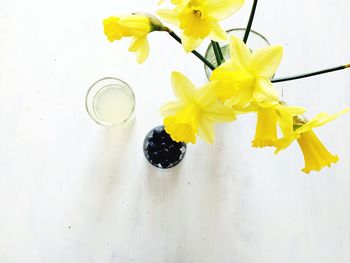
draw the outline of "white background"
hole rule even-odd
[[[249,146],[254,135],[255,115],[243,116],[237,122],[218,126],[216,143],[212,145],[201,143],[189,146],[187,155],[181,165],[169,171],[156,170],[147,163],[141,149],[144,136],[150,129],[163,121],[157,111],[164,102],[174,98],[170,87],[170,74],[174,69],[183,72],[199,86],[206,81],[202,64],[191,54],[184,54],[180,46],[164,33],[152,33],[149,38],[151,47],[150,57],[142,66],[137,65],[133,54],[127,52],[128,40],[110,44],[103,34],[102,19],[111,15],[139,11],[155,11],[157,1],[87,0],[34,1],[0,0],[0,263],[91,263],[128,262],[147,263],[170,262],[271,263],[275,262],[344,263],[350,262],[350,133],[349,115],[316,130],[318,135],[331,152],[340,155],[340,160],[333,168],[309,175],[302,174],[303,157],[296,143],[276,157],[271,149],[256,150]],[[346,0],[300,0],[288,1],[266,0],[259,3],[253,28],[264,35],[274,44],[282,44],[285,48],[285,56],[276,76],[284,76],[350,63],[349,11],[350,2]],[[124,79],[134,89],[137,101],[136,118],[123,128],[107,129],[94,123],[84,109],[84,97],[89,85],[106,75]],[[344,71],[318,77],[275,85],[283,92],[283,98],[291,104],[303,106],[309,109],[307,116],[312,117],[320,111],[334,112],[350,105],[350,72]],[[247,0],[245,6],[233,17],[222,23],[225,28],[245,27],[252,2]],[[206,42],[199,50],[205,51]]]

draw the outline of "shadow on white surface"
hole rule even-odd
[[[110,128],[106,128],[103,134],[102,141],[97,142],[96,149],[91,153],[92,157],[88,165],[89,167],[85,179],[83,192],[90,191],[91,195],[91,200],[95,209],[94,216],[98,217],[103,214],[105,209],[109,206],[109,197],[113,196],[118,190],[118,186],[122,185],[123,175],[126,176],[128,175],[122,172],[125,170],[125,165],[129,165],[126,161],[129,157],[126,153],[131,146],[131,138],[134,128],[135,118],[133,118],[120,127]]]

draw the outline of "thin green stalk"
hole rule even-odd
[[[270,82],[276,83],[281,82],[294,80],[304,78],[310,77],[323,74],[341,70],[348,68],[350,68],[350,64],[346,64],[346,65],[339,66],[331,68],[313,72],[309,73],[302,74],[293,76],[280,78],[270,80],[272,81]]]
[[[218,49],[220,57],[222,64],[225,60],[225,58],[224,58],[220,44],[218,42],[214,41],[214,42]]]
[[[198,58],[206,65],[212,70],[214,70],[216,67],[213,65],[199,53],[195,50],[193,50],[192,53]],[[168,32],[170,36],[172,36],[178,43],[182,44],[181,38],[174,33],[173,31],[169,30]]]
[[[217,66],[220,66],[222,63],[223,57],[223,53],[222,55],[221,49],[218,43],[214,41],[211,41],[211,42],[215,56],[217,64]]]
[[[254,0],[250,15],[248,22],[243,39],[243,42],[246,43],[247,43],[247,42],[252,25],[254,18],[255,13],[258,1],[259,0]]]

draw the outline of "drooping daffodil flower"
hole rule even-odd
[[[188,52],[192,51],[198,47],[207,36],[212,40],[217,41],[225,41],[227,38],[227,34],[220,26],[218,22],[227,18],[241,8],[245,0],[171,0],[175,7],[174,9],[161,9],[157,11],[158,16],[159,16],[166,21],[178,27],[182,30],[182,43],[185,51]]]
[[[312,129],[321,126],[335,119],[346,112],[350,111],[350,108],[347,108],[337,113],[332,115],[325,113],[321,113],[317,115],[309,121],[304,121],[303,119],[297,118],[295,120],[295,126],[294,130],[290,135],[278,140],[276,143],[276,153],[277,153],[286,148],[296,139],[303,153],[305,163],[305,167],[301,170],[307,174],[311,171],[318,171],[327,165],[329,168],[332,163],[336,163],[339,159],[337,155],[332,155],[325,147],[318,138]]]
[[[230,59],[213,71],[210,79],[219,81],[216,86],[220,99],[226,103],[226,105],[239,109],[243,109],[247,107],[252,103],[258,103],[271,101],[273,103],[278,101],[278,95],[270,80],[275,73],[281,61],[283,54],[283,46],[268,46],[252,52],[250,50],[243,41],[233,35],[230,40]]]
[[[254,140],[252,142],[252,147],[260,147],[275,146],[277,139],[277,124],[282,132],[284,136],[289,136],[293,131],[293,117],[299,115],[305,112],[305,108],[287,105],[281,102],[276,102],[272,104],[268,103],[259,103],[257,110],[257,122],[255,136]]]
[[[148,34],[153,31],[162,31],[167,30],[158,19],[148,14],[132,14],[134,15],[116,16],[112,16],[108,18],[104,19],[103,23],[104,27],[104,32],[110,42],[121,39],[124,37],[131,37],[132,39],[131,43],[128,50],[136,53],[137,61],[140,64],[144,62],[147,58],[149,54],[149,45],[147,37]]]
[[[172,86],[174,93],[178,100],[167,103],[160,109],[161,115],[165,117],[163,122],[166,131],[175,142],[196,143],[197,134],[205,141],[212,144],[214,140],[214,123],[227,122],[235,120],[235,115],[232,109],[226,107],[218,100],[216,92],[213,86],[214,82],[211,82],[197,89],[190,80],[179,72],[173,72],[171,78]]]

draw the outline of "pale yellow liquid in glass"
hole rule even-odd
[[[104,122],[109,123],[113,125],[117,125],[122,123],[129,119],[133,111],[134,107],[134,98],[132,94],[128,93],[128,91],[116,85],[110,85],[103,88],[96,94],[94,102],[94,110],[99,119]]]

